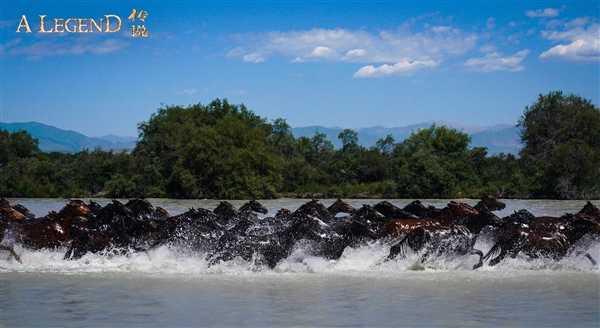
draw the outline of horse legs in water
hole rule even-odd
[[[597,261],[587,252],[584,253],[584,251],[577,251],[576,253],[575,251],[575,256],[579,256],[583,254],[584,254],[584,257],[588,259],[594,267],[595,266],[597,265]]]
[[[483,264],[483,252],[477,249],[472,249],[470,252],[471,255],[479,255],[479,259],[478,263],[473,266],[473,270],[475,270],[482,266]]]
[[[597,261],[587,252],[585,252],[584,257],[588,259],[594,267],[595,266],[597,265]],[[583,251],[579,251],[574,254],[577,256],[581,256],[579,255],[583,254]]]
[[[389,254],[386,260],[390,260],[394,259],[399,253],[403,258],[405,254],[404,247],[405,247],[404,243],[408,241],[408,235],[402,239],[402,240],[395,244],[396,245],[391,246]]]
[[[491,248],[483,258],[482,260],[485,261],[492,257],[493,256],[498,255],[496,257],[489,261],[489,266],[493,266],[501,262],[508,254],[508,250],[504,247],[501,246],[499,242]],[[514,255],[516,256],[516,252]]]
[[[586,252],[584,256],[592,263],[592,265],[596,266],[597,264],[596,260],[588,253]]]
[[[8,246],[0,245],[0,250],[5,250],[9,252],[15,259],[18,263],[22,263],[22,262],[20,258],[17,254],[12,247]]]

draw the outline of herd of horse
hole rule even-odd
[[[0,198],[0,251],[10,253],[8,260],[22,261],[13,247],[16,243],[27,249],[65,249],[64,260],[79,259],[89,252],[110,255],[144,252],[159,246],[167,245],[205,256],[211,265],[221,262],[239,258],[272,268],[290,255],[299,244],[312,255],[334,260],[340,258],[347,247],[357,247],[379,241],[390,246],[387,260],[407,256],[410,252],[418,254],[422,263],[433,257],[446,256],[458,257],[475,255],[478,260],[472,269],[477,269],[486,263],[490,266],[496,265],[508,257],[549,258],[557,261],[568,255],[584,256],[595,266],[597,261],[586,250],[600,239],[600,209],[589,202],[577,213],[554,217],[536,217],[526,210],[520,210],[506,217],[499,217],[493,212],[504,209],[504,203],[486,196],[474,206],[452,200],[443,208],[428,206],[417,200],[401,208],[387,201],[355,208],[339,199],[327,208],[317,200],[308,201],[295,210],[281,209],[273,216],[268,216],[268,209],[253,199],[237,209],[229,202],[223,201],[213,210],[192,208],[181,214],[172,216],[163,208],[154,206],[145,199],[132,199],[125,203],[115,200],[103,206],[93,201],[71,200],[58,212],[51,212],[43,217],[36,217],[24,206]],[[484,237],[491,241],[493,246],[485,253],[475,248],[476,239]]]

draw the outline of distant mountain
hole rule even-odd
[[[39,140],[40,149],[44,151],[77,152],[86,149],[92,150],[98,148],[105,150],[130,150],[134,148],[137,138],[108,135],[100,137],[89,137],[78,132],[62,129],[36,122],[10,123],[0,123],[0,128],[12,132],[22,130],[26,131]],[[521,147],[518,129],[514,126],[506,125],[500,125],[485,127],[462,126],[443,122],[436,122],[437,125],[446,125],[470,134],[472,138],[471,146],[487,147],[490,154],[507,153],[517,154]],[[407,126],[390,128],[378,126],[357,129],[360,144],[366,147],[371,147],[381,138],[391,134],[397,142],[403,141],[412,133],[431,126],[434,122],[426,122]],[[293,128],[292,131],[295,137],[311,137],[317,132],[324,133],[333,143],[336,147],[340,147],[341,143],[337,136],[344,129],[339,127],[307,126]]]
[[[55,151],[58,152],[77,152],[86,149],[92,150],[98,148],[105,150],[127,150],[132,149],[135,145],[136,138],[130,137],[122,137],[109,135],[104,137],[89,137],[81,133],[69,130],[65,130],[48,125],[36,122],[4,123],[0,122],[0,129],[7,130],[11,132],[22,131],[26,131],[39,141],[39,146],[41,150],[49,152]]]
[[[108,141],[113,143],[114,144],[124,145],[128,146],[126,148],[134,148],[137,140],[137,137],[122,136],[110,135],[105,135],[97,138]]]
[[[471,145],[475,147],[484,147],[488,148],[488,152],[491,154],[507,153],[518,154],[522,147],[519,129],[515,126],[509,126],[500,128],[485,130],[471,134],[472,140]]]
[[[443,122],[435,122],[436,125],[444,125],[449,126],[470,134],[472,138],[471,146],[476,147],[487,147],[490,154],[507,153],[518,154],[522,146],[520,142],[518,127],[508,125],[498,125],[487,127],[480,127],[464,126]],[[426,122],[422,123],[401,127],[393,127],[389,128],[379,126],[355,129],[358,133],[359,143],[367,148],[375,145],[376,141],[385,136],[391,134],[397,142],[403,141],[414,132],[424,128],[428,128],[434,124],[434,122]],[[341,147],[341,143],[337,135],[344,129],[339,127],[307,126],[294,128],[291,130],[295,137],[312,137],[316,132],[324,133],[330,141],[331,140],[335,147]]]

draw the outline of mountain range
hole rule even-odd
[[[470,134],[472,147],[484,147],[488,148],[488,153],[493,154],[505,153],[518,154],[522,146],[520,139],[518,127],[510,125],[498,125],[486,127],[465,126],[444,122],[425,122],[423,123],[415,124],[402,127],[383,127],[379,126],[355,129],[354,130],[358,133],[359,143],[364,146],[369,147],[374,146],[377,140],[389,134],[398,142],[402,141],[411,135],[412,133],[424,128],[428,128],[435,124],[439,126],[445,125]],[[335,147],[341,147],[341,142],[338,138],[338,134],[344,129],[339,127],[308,126],[293,128],[292,131],[295,137],[300,137],[304,136],[309,137],[318,132],[323,133],[331,140]]]
[[[94,149],[99,148],[105,150],[127,150],[132,149],[135,145],[137,138],[133,137],[123,137],[111,135],[100,137],[89,137],[81,133],[75,131],[62,129],[52,126],[36,122],[4,123],[0,121],[0,129],[7,130],[10,132],[22,131],[26,131],[38,140],[40,149],[47,152],[77,152],[86,149]]]
[[[401,127],[386,127],[378,126],[355,129],[358,134],[360,144],[366,147],[371,147],[381,138],[391,134],[397,142],[404,140],[412,133],[424,128],[428,128],[434,124],[439,125],[446,125],[470,134],[472,139],[471,146],[476,147],[487,147],[490,154],[507,153],[517,154],[522,146],[520,141],[518,128],[510,125],[498,125],[485,127],[477,126],[465,126],[444,122],[425,122]],[[112,135],[97,137],[90,137],[75,131],[63,129],[37,122],[0,123],[0,129],[7,130],[13,132],[22,130],[26,131],[39,141],[40,149],[44,151],[71,152],[77,152],[85,149],[120,150],[131,150],[135,145],[137,138]],[[344,128],[338,127],[310,126],[291,128],[295,137],[312,136],[317,132],[324,133],[336,147],[340,147],[341,143],[337,137]]]

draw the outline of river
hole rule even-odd
[[[337,262],[305,255],[300,248],[271,271],[237,260],[209,267],[202,257],[188,255],[163,247],[145,253],[110,257],[89,254],[76,261],[63,261],[61,251],[46,251],[34,252],[18,248],[24,264],[5,260],[5,253],[0,253],[0,327],[68,326],[129,326],[152,327],[177,326],[350,326],[427,327],[440,326],[463,327],[596,327],[600,326],[600,270],[582,257],[570,257],[557,262],[541,260],[510,259],[495,267],[484,266],[480,270],[472,271],[473,258],[438,259],[433,263],[419,264],[417,255],[395,261],[383,262],[389,247],[377,243],[355,249],[348,248]],[[566,212],[576,212],[586,203],[582,201],[506,200],[507,208],[497,214],[504,216],[524,207],[536,215],[560,215]],[[214,208],[219,201],[197,200],[155,200],[151,203],[165,208],[173,215],[192,207]],[[66,201],[61,199],[10,199],[26,206],[39,216],[60,209]],[[281,206],[294,210],[306,200],[281,199],[261,201],[273,215]],[[373,204],[381,200],[351,200],[352,205]],[[448,200],[425,200],[424,202],[442,207]],[[600,257],[600,244],[589,250],[596,258]],[[391,200],[395,205],[404,206],[412,200]],[[479,241],[476,247],[485,251],[491,246]],[[323,200],[327,206],[334,200]],[[100,204],[110,200],[99,199]],[[235,201],[238,207],[244,201]]]

